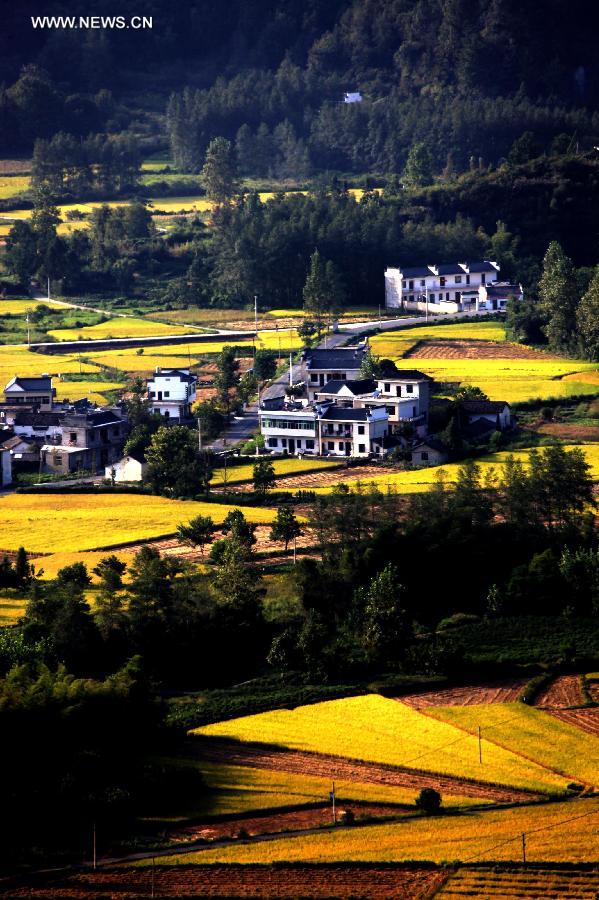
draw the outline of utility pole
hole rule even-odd
[[[97,852],[96,829],[96,823],[94,820],[93,827],[93,869],[96,870],[97,868]]]
[[[481,728],[479,724],[478,727],[478,741],[479,759],[479,763],[482,763],[482,753],[481,732]]]
[[[333,824],[336,824],[336,800],[335,787],[335,783],[333,780],[332,785],[332,790],[330,796],[332,803],[332,810]]]
[[[198,417],[198,451],[201,452],[202,450],[202,444],[201,425],[201,420],[199,416]]]
[[[293,558],[293,564],[296,565],[297,545],[297,539],[295,535],[294,537]]]
[[[428,322],[428,314],[429,310],[428,303],[429,303],[428,298],[428,287],[425,287],[425,321]]]
[[[254,297],[254,302],[255,324],[255,331],[257,335],[258,327],[258,297],[256,294]]]
[[[152,857],[151,880],[151,897],[154,898],[155,896],[155,857]]]
[[[379,329],[382,325],[381,318],[381,306],[380,303],[378,308],[379,314]]]
[[[29,313],[28,311],[26,315],[27,331],[27,344],[29,348],[30,346],[30,324]]]
[[[50,279],[48,276],[47,283],[47,299],[49,300],[51,299],[50,294]]]
[[[526,864],[526,836],[524,832],[523,832],[521,836],[522,842],[522,858],[523,864]]]
[[[224,449],[223,453],[224,461],[224,477],[223,481],[224,493],[226,493],[227,489],[227,452],[226,447],[227,441],[225,437],[223,440],[223,445]]]
[[[293,367],[292,356],[293,356],[292,352],[290,352],[289,357],[289,387],[293,387]]]

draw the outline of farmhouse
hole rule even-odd
[[[141,482],[145,476],[147,469],[147,464],[143,454],[130,454],[125,456],[111,465],[106,467],[105,472],[105,477],[117,483],[126,482]]]
[[[356,348],[341,348],[329,350],[323,349],[314,349],[306,350],[302,357],[302,367],[309,400],[314,400],[317,390],[323,387],[331,381],[343,381],[359,379],[361,367],[366,353],[364,346]]]
[[[459,403],[459,415],[461,427],[466,434],[470,432],[472,436],[479,435],[494,429],[502,431],[512,427],[512,418],[510,406],[504,401],[476,400],[466,400]]]
[[[439,313],[454,313],[460,311],[503,308],[514,287],[521,293],[521,287],[503,283],[504,289],[497,294],[490,293],[490,286],[497,284],[500,267],[497,262],[489,260],[408,267],[387,268],[385,272],[385,304],[387,308],[398,308]],[[503,299],[503,307],[497,304]]]
[[[418,467],[435,466],[447,462],[448,458],[448,453],[443,443],[433,438],[429,438],[413,447],[410,452],[410,461],[413,465]]]
[[[153,378],[147,382],[148,394],[151,412],[159,413],[164,419],[180,423],[191,419],[191,404],[196,400],[197,381],[196,376],[190,373],[188,369],[164,368],[157,367]]]
[[[52,408],[53,400],[56,394],[56,389],[52,387],[52,378],[48,375],[36,378],[27,378],[15,376],[4,388],[4,402],[9,405],[25,405],[46,411]]]

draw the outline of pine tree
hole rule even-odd
[[[578,295],[572,262],[565,254],[560,244],[554,241],[549,246],[543,261],[543,272],[539,282],[540,310],[547,320],[543,329],[552,350],[563,353],[573,349],[575,343],[576,311],[578,303]]]
[[[239,188],[238,183],[237,162],[235,150],[231,142],[222,137],[217,137],[211,141],[207,151],[203,168],[201,174],[208,197],[218,205],[226,203],[234,197]]]
[[[586,292],[583,296],[576,312],[576,322],[582,348],[586,357],[593,361],[599,361],[599,267],[597,267],[593,278]]]
[[[404,183],[410,186],[424,186],[432,183],[433,178],[432,157],[427,147],[424,143],[420,142],[413,145],[407,158],[403,176]]]

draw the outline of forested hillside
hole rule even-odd
[[[93,31],[31,29],[29,14],[65,14],[61,3],[25,3],[6,11],[0,46],[0,78],[6,83],[0,94],[0,139],[3,151],[30,150],[33,140],[63,130],[84,136],[91,131],[132,131],[147,142],[169,139],[176,163],[185,170],[200,171],[208,142],[217,134],[236,141],[241,170],[250,175],[302,178],[322,169],[350,172],[400,172],[413,145],[424,142],[435,173],[496,163],[524,131],[532,131],[535,143],[527,149],[529,158],[551,146],[590,148],[599,134],[599,64],[594,47],[597,13],[586,0],[534,0],[525,4],[512,0],[267,0],[249,5],[240,0],[222,4],[206,0],[183,6],[156,0],[145,4],[142,14],[154,17],[152,31],[111,30]],[[140,13],[134,2],[99,3],[94,15]],[[344,91],[361,91],[363,103],[343,104]],[[70,3],[68,15],[90,14],[82,2]],[[18,79],[24,61],[37,66]],[[26,51],[14,56],[16,41]]]

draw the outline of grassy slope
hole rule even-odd
[[[366,695],[304,706],[291,710],[278,710],[217,723],[195,730],[199,734],[224,736],[242,740],[277,744],[300,750],[307,750],[376,762],[411,767],[421,770],[542,791],[551,791],[565,787],[565,780],[510,752],[487,743],[485,761],[482,767],[478,761],[478,744],[475,738],[428,717],[395,701],[376,695]]]

